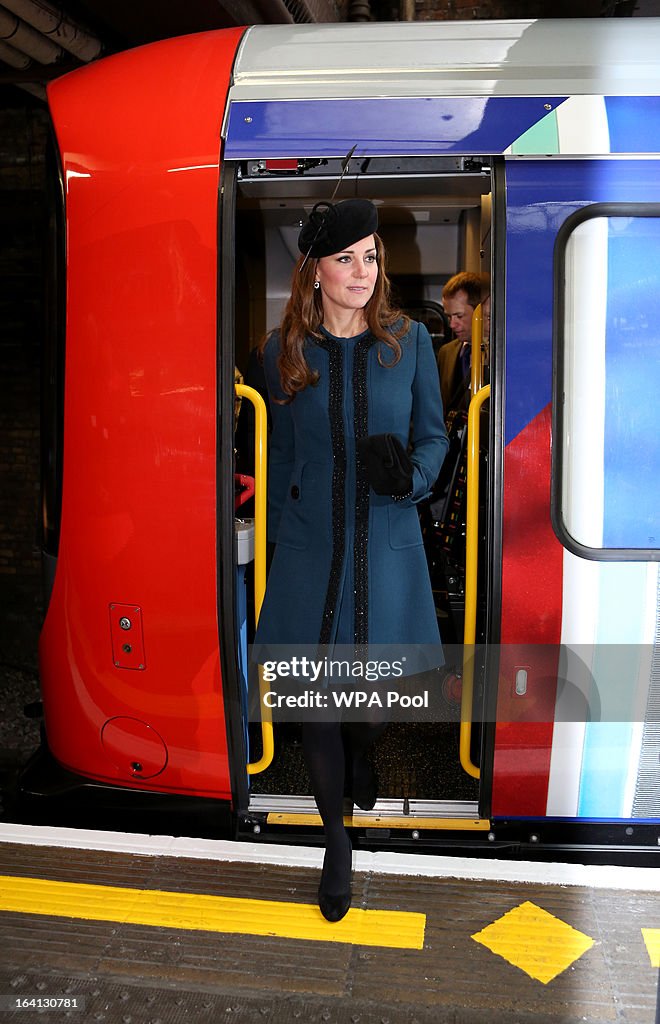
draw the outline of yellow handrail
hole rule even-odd
[[[476,395],[481,388],[483,372],[482,365],[482,342],[483,324],[482,307],[480,303],[473,311],[472,321],[470,377],[470,390],[472,396]]]
[[[478,549],[480,421],[481,406],[490,396],[490,385],[486,385],[473,395],[468,409],[468,436],[466,549],[464,643],[460,735],[460,763],[464,770],[474,778],[480,778],[480,770],[471,760],[472,705],[474,676],[474,647],[476,639]]]
[[[255,521],[254,584],[255,624],[258,622],[266,587],[267,494],[267,415],[265,402],[259,392],[245,384],[235,384],[235,391],[241,397],[251,402],[255,411]],[[272,762],[274,754],[274,744],[272,718],[263,701],[263,695],[265,691],[261,666],[259,666],[259,683],[261,711],[262,756],[259,761],[248,763],[246,767],[248,774],[256,774],[265,770]]]

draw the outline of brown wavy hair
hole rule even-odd
[[[318,382],[319,372],[311,370],[305,358],[305,345],[308,338],[322,338],[320,330],[323,319],[323,306],[321,290],[314,288],[314,283],[317,260],[310,258],[300,270],[305,257],[300,256],[294,269],[290,296],[280,325],[281,350],[277,362],[282,390],[287,397],[281,404],[290,403],[297,393]],[[393,366],[401,359],[401,348],[399,341],[409,329],[410,319],[391,304],[391,286],[385,270],[385,248],[379,236],[374,234],[378,268],[378,273],[373,293],[364,310],[368,327],[374,337],[385,344],[392,351],[392,359],[385,363],[379,351],[378,358],[382,365]],[[261,341],[260,348],[262,353],[270,334]]]

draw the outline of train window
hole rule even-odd
[[[554,511],[555,525],[563,543],[577,554],[593,558],[657,558],[660,547],[660,330],[660,207],[635,204],[595,204],[574,214],[562,227],[557,240],[555,281],[557,318],[556,330]]]

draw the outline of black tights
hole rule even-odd
[[[302,730],[303,749],[318,810],[323,823],[326,842],[326,856],[324,862],[324,886],[327,892],[338,893],[348,890],[350,878],[350,857],[346,854],[349,841],[343,822],[343,810],[346,752],[349,756],[353,779],[361,772],[368,771],[368,751],[386,727],[386,722],[359,722],[343,723],[338,722],[304,722]]]

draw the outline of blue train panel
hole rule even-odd
[[[642,153],[657,152],[660,139],[660,96],[615,96],[605,98],[610,139],[610,152],[615,153]]]
[[[231,103],[225,149],[225,159],[274,158],[292,156],[341,157],[357,143],[356,155],[421,155],[502,153],[520,136],[562,102],[565,97],[413,97],[409,98],[362,99],[243,101]]]

